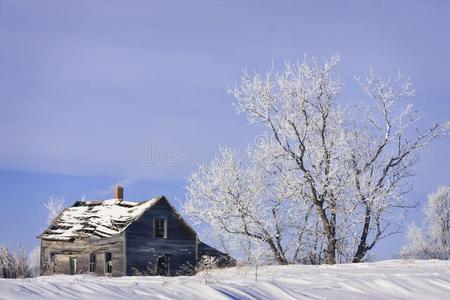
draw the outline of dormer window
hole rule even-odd
[[[159,238],[167,238],[167,219],[163,218],[155,218],[154,221],[154,237]]]

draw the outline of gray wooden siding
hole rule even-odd
[[[151,209],[147,211],[139,219],[135,221],[126,229],[125,238],[127,267],[126,272],[127,275],[134,275],[133,268],[142,271],[146,271],[148,267],[155,269],[157,258],[160,256],[169,256],[169,265],[170,275],[177,275],[183,265],[190,264],[195,267],[196,261],[196,238],[195,233],[188,229],[179,218],[172,210],[164,198]],[[154,218],[167,218],[167,238],[154,238]]]
[[[104,252],[112,252],[113,271],[112,276],[120,276],[124,275],[124,255],[123,251],[124,247],[123,241],[121,236],[112,238],[95,240],[90,239],[76,240],[72,242],[41,240],[41,270],[45,269],[44,264],[50,259],[52,252],[55,256],[54,273],[63,274],[69,274],[69,257],[77,257],[77,273],[89,273],[89,253],[96,253],[96,275],[105,275],[105,269]],[[52,270],[47,270],[47,274],[53,273]]]

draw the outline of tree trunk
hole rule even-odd
[[[327,252],[326,263],[329,264],[336,264],[336,242],[335,238],[328,238]]]
[[[278,264],[284,265],[288,264],[288,262],[286,258],[280,249],[277,248],[273,240],[271,239],[267,239],[266,241],[271,249],[276,261],[277,261]]]
[[[326,263],[329,264],[336,264],[336,238],[334,222],[333,223],[328,220],[325,210],[320,201],[320,204],[316,204],[316,207],[324,228],[327,238],[327,252]],[[332,213],[332,218],[334,221],[333,216],[335,219],[335,214]]]
[[[288,263],[288,262],[282,255],[278,255],[276,258],[278,264],[283,265],[287,265]]]
[[[352,263],[360,263],[364,257],[367,252],[365,249],[360,249],[358,246],[358,249],[354,256],[352,260]]]
[[[274,252],[273,250],[277,263],[281,265],[287,265],[288,263],[288,262],[284,254],[278,249],[277,248]]]
[[[367,238],[369,233],[370,225],[370,219],[371,221],[370,214],[371,212],[369,207],[366,207],[365,213],[364,220],[363,230],[362,230],[359,244],[356,252],[352,260],[353,263],[359,263],[363,259],[366,254],[368,249],[367,244]]]

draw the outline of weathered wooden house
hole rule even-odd
[[[115,188],[115,199],[100,201],[79,201],[59,214],[52,223],[39,237],[41,241],[41,274],[65,274],[94,273],[98,275],[123,276],[128,275],[134,275],[140,272],[152,275],[177,275],[196,267],[200,258],[204,255],[215,256],[222,265],[230,265],[235,263],[234,259],[223,253],[199,241],[196,233],[193,229],[180,215],[164,196],[141,202],[131,202],[123,200],[123,188],[119,186]]]

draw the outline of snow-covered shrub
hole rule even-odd
[[[156,274],[155,265],[155,264],[149,261],[146,266],[145,269],[141,270],[134,267],[132,267],[132,271],[134,276],[152,276]]]
[[[437,191],[428,196],[428,201],[424,209],[425,219],[425,226],[424,230],[413,224],[409,227],[407,235],[408,243],[401,251],[401,257],[406,258],[429,259],[450,259],[450,187],[439,187]]]
[[[191,276],[195,274],[196,273],[196,269],[195,266],[188,262],[182,264],[176,273],[176,276]]]
[[[0,245],[0,278],[24,278],[31,277],[32,273],[29,266],[29,260],[23,247],[19,245],[15,252],[11,252],[6,245]]]

